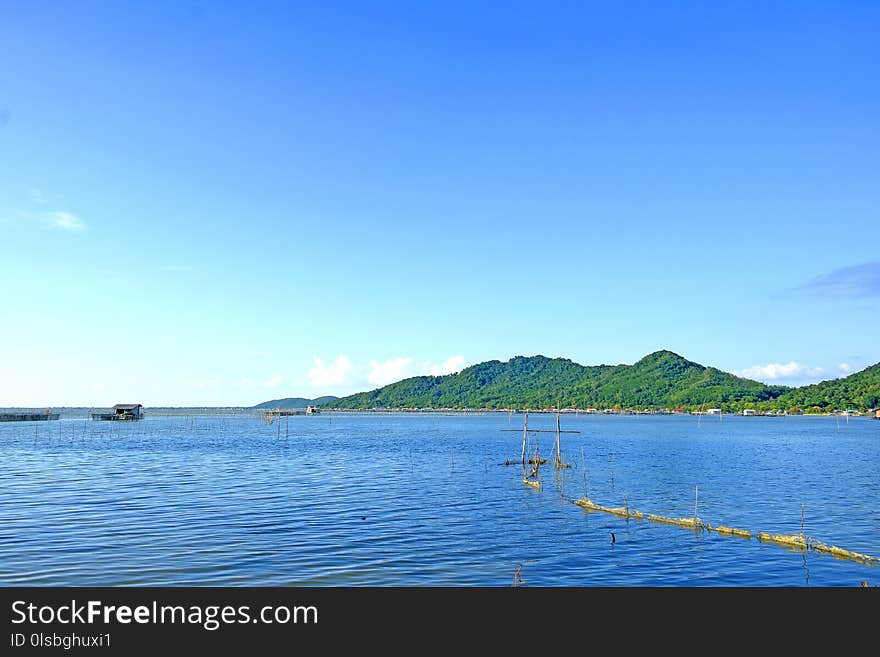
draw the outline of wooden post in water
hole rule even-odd
[[[587,470],[584,453],[583,445],[581,448],[582,458],[583,477],[584,487],[584,500],[588,499],[587,474]]]
[[[521,459],[523,468],[525,468],[526,456],[526,446],[528,426],[528,412],[526,411],[524,415],[523,441],[522,444],[522,455]]]
[[[699,516],[698,515],[698,484],[695,484],[695,506],[694,517],[695,521]]]
[[[614,490],[614,454],[612,451],[610,454],[610,479],[611,489]]]
[[[556,419],[556,456],[555,465],[557,469],[561,467],[561,436],[560,415],[559,410],[557,410]]]

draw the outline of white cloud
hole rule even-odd
[[[461,371],[465,363],[464,357],[460,355],[453,355],[441,363],[435,363],[431,361],[417,361],[409,357],[400,357],[389,359],[381,363],[375,360],[370,361],[370,371],[367,378],[369,383],[375,386],[382,386],[411,377],[423,375],[430,375],[437,376]]]
[[[436,376],[460,372],[465,367],[465,360],[464,356],[459,355],[455,355],[450,357],[440,365],[431,365],[429,374]]]
[[[458,372],[465,366],[465,358],[460,355],[454,355],[441,362],[436,362],[429,360],[419,360],[404,356],[390,358],[383,361],[372,359],[367,365],[361,362],[353,363],[346,355],[340,355],[335,361],[327,362],[317,356],[313,358],[314,364],[308,371],[308,382],[314,392],[325,392],[335,387],[343,386],[348,391],[379,387],[411,377],[423,375],[432,375],[436,376]]]
[[[849,364],[844,362],[838,365],[838,370],[841,375],[846,375],[852,372],[852,368]]]
[[[242,377],[237,381],[238,386],[246,388],[274,388],[279,386],[283,382],[283,377],[280,373],[263,380],[255,380],[248,377]],[[215,379],[207,382],[208,384],[213,385],[219,383]],[[197,383],[197,387],[201,388],[205,386]]]
[[[84,230],[86,226],[77,216],[71,213],[62,211],[48,213],[47,218],[50,224],[54,227],[73,232]]]
[[[330,363],[325,363],[320,357],[313,357],[314,366],[309,369],[308,376],[311,385],[315,387],[332,386],[343,385],[352,370],[352,364],[346,355],[340,355],[336,360]]]
[[[771,363],[764,365],[756,365],[734,373],[742,377],[764,381],[772,381],[792,379],[810,379],[820,377],[824,374],[823,368],[803,365],[794,361],[786,363]]]
[[[413,368],[413,359],[408,357],[397,357],[399,358],[388,359],[383,364],[375,360],[370,360],[370,371],[368,375],[368,382],[372,385],[380,387],[415,375]]]

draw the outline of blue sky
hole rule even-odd
[[[880,5],[874,2],[684,3],[245,3],[4,2],[0,11],[0,268],[4,299],[0,329],[0,405],[103,405],[132,400],[149,405],[245,405],[274,397],[354,392],[417,373],[452,371],[483,360],[533,354],[568,357],[584,364],[630,362],[664,347],[695,361],[789,385],[833,377],[879,361],[880,273],[877,230],[880,199],[880,85],[878,79]]]

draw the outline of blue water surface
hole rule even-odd
[[[590,498],[606,506],[627,504],[647,513],[692,517],[698,485],[698,513],[705,521],[758,531],[799,533],[803,502],[806,534],[828,544],[880,557],[880,422],[864,418],[806,417],[765,418],[670,416],[562,416],[563,428],[581,433],[563,435],[562,448],[573,467],[558,478],[549,461],[541,470],[542,491],[523,486],[519,467],[501,463],[520,460],[521,434],[500,430],[522,426],[522,415],[378,414],[299,416],[269,426],[253,415],[150,416],[137,423],[93,422],[80,417],[45,423],[0,423],[0,585],[509,585],[519,563],[527,586],[858,586],[861,581],[880,584],[880,569],[814,552],[802,553],[756,541],[586,512],[571,503],[584,489],[583,449]],[[549,457],[554,437],[544,432],[529,437]],[[553,415],[530,415],[529,428],[554,428]]]

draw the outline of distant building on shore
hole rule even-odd
[[[755,416],[756,414],[756,410],[754,409],[745,409],[741,412],[743,416]]]
[[[722,410],[719,408],[711,408],[706,410],[706,414],[712,415],[721,414]]]

